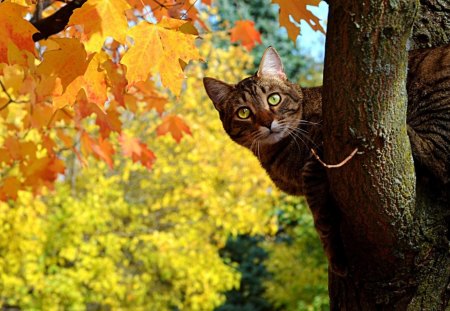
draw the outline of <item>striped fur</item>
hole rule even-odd
[[[419,173],[429,174],[438,179],[441,183],[448,184],[450,180],[450,46],[439,47],[439,48],[419,50],[410,53],[408,78],[407,82],[408,100],[408,112],[407,117],[408,131],[415,163]]]

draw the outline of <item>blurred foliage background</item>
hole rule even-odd
[[[190,65],[187,69],[188,78],[182,96],[172,99],[167,111],[183,114],[193,133],[179,144],[167,136],[156,138],[152,127],[157,112],[142,112],[131,116],[124,112],[120,118],[129,132],[148,144],[158,157],[151,171],[118,155],[114,159],[114,169],[109,169],[104,162],[92,160],[83,168],[73,154],[61,152],[61,156],[70,168],[68,174],[57,183],[56,190],[36,198],[30,193],[21,190],[17,202],[0,202],[0,297],[3,310],[190,310],[247,311],[280,310],[328,310],[327,283],[327,266],[304,199],[286,196],[275,188],[250,152],[234,144],[224,133],[218,115],[203,90],[202,76],[210,76],[234,83],[255,71],[265,46],[274,45],[282,56],[289,78],[306,86],[321,85],[321,65],[299,52],[284,32],[278,31],[277,12],[269,0],[239,1],[217,0],[219,6],[201,14],[210,14],[212,34],[205,34],[199,43],[204,62]],[[226,30],[236,18],[251,18],[262,35],[264,43],[250,53],[241,47],[230,45]],[[94,120],[85,126],[96,132]]]

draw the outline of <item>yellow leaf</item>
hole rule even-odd
[[[54,41],[59,44],[59,49],[47,51],[43,54],[43,62],[37,67],[37,72],[42,75],[57,75],[61,80],[62,85],[64,89],[79,76],[84,74],[88,64],[86,59],[87,55],[82,44],[81,44],[79,40],[71,38],[55,38]]]
[[[181,86],[184,76],[182,69],[178,60],[181,60],[187,63],[191,60],[200,58],[197,48],[195,46],[196,35],[186,34],[173,28],[181,27],[180,21],[163,18],[162,22],[157,25],[151,24],[147,22],[142,22],[130,30],[129,34],[134,40],[134,44],[127,52],[122,59],[122,64],[126,65],[127,69],[126,77],[130,84],[147,80],[150,74],[160,73],[162,84],[167,87],[176,94],[180,94]]]
[[[0,63],[8,61],[7,57],[8,43],[13,42],[18,48],[26,50],[34,54],[36,53],[34,43],[31,36],[38,31],[30,22],[26,21],[23,17],[27,12],[27,8],[10,2],[0,2],[0,19],[1,23],[0,32]]]
[[[23,49],[19,49],[13,42],[9,42],[8,45],[7,55],[8,63],[12,65],[15,64],[21,65],[21,66],[30,68],[34,68],[34,64],[35,58],[33,54],[32,54],[28,51]]]
[[[107,99],[106,74],[104,70],[100,66],[106,59],[107,56],[103,53],[97,53],[91,55],[88,65],[85,71],[68,85],[62,94],[53,98],[53,105],[55,109],[59,109],[74,103],[79,92],[83,89],[86,94],[86,98],[89,103],[93,103],[100,107],[103,111],[103,105]]]
[[[94,57],[90,61],[85,74],[84,75],[84,88],[87,96],[88,102],[93,103],[97,105],[102,109],[104,104],[107,99],[106,78],[106,74],[104,70],[99,66],[108,59],[105,53],[96,53]]]
[[[36,95],[37,99],[38,102],[43,101],[48,97],[51,96],[56,96],[61,95],[62,91],[62,86],[61,86],[59,78],[55,76],[48,76],[50,77],[45,76],[38,79],[35,90],[34,91]],[[57,81],[58,78],[59,84]],[[60,88],[59,90],[57,89]]]
[[[77,96],[85,82],[83,76],[79,76],[69,84],[65,90],[64,93],[58,96],[54,96],[53,99],[53,103],[54,109],[60,109],[66,106],[68,106],[72,105],[75,101]]]
[[[279,4],[280,8],[280,25],[286,28],[288,33],[289,38],[293,41],[296,42],[297,37],[300,33],[300,29],[293,23],[291,22],[289,17],[292,16],[295,22],[299,23],[301,19],[304,20],[310,25],[313,30],[320,31],[325,34],[325,31],[318,21],[320,21],[312,12],[307,9],[307,5],[314,6],[318,6],[321,0],[305,0],[301,1],[283,0],[272,0],[273,3]]]
[[[127,20],[124,12],[132,7],[125,0],[88,0],[81,8],[75,10],[69,21],[69,25],[83,25],[84,29],[84,33],[89,39],[85,46],[89,52],[99,51],[102,47],[104,42],[107,37],[113,37],[117,42],[125,43],[126,35],[128,27]]]
[[[11,96],[17,97],[24,81],[25,77],[24,67],[17,65],[13,65],[9,66],[5,64],[0,64],[0,77],[6,89]]]

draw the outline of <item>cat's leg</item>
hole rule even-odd
[[[340,213],[334,200],[331,195],[325,169],[314,159],[307,162],[303,170],[302,175],[306,199],[311,210],[314,219],[315,227],[319,235],[325,252],[328,258],[330,267],[336,275],[345,276],[347,273],[347,262],[340,232]]]
[[[444,184],[450,184],[450,147],[445,139],[443,139],[443,135],[438,135],[445,130],[438,128],[421,135],[410,126],[408,126],[408,135],[410,140],[413,157],[417,167],[423,168],[434,176]]]

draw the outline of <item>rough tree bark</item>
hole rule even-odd
[[[411,46],[413,49],[440,46],[446,43],[450,42],[450,1],[446,0],[420,0],[420,5],[419,16],[414,25]]]
[[[330,163],[336,163],[343,159],[356,147],[360,152],[342,168],[330,170],[328,175],[333,194],[342,213],[341,233],[349,262],[349,273],[345,278],[330,274],[329,285],[332,310],[449,310],[450,284],[450,257],[445,216],[449,209],[433,190],[416,180],[409,141],[406,129],[406,96],[407,48],[414,20],[419,9],[417,0],[329,0],[330,8],[328,25],[324,79],[324,102],[323,106],[325,159]],[[445,35],[430,32],[427,41],[423,35],[418,35],[427,46],[446,41]],[[449,0],[441,0],[446,6]],[[428,0],[427,3],[440,1]]]

